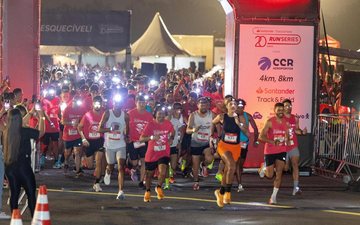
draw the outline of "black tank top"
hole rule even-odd
[[[230,117],[226,114],[224,114],[223,124],[223,128],[221,138],[222,141],[229,144],[239,144],[240,142],[240,129],[238,125],[236,124],[235,119],[234,117]]]

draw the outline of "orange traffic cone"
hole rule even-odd
[[[21,214],[19,209],[13,209],[12,216],[11,220],[10,225],[23,225],[21,217]]]
[[[44,185],[43,185],[39,187],[39,192],[37,198],[37,202],[35,211],[31,225],[51,225],[49,209],[48,202],[46,186]]]

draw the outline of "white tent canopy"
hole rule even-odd
[[[40,55],[62,55],[73,54],[77,55],[84,54],[102,55],[104,56],[108,54],[103,52],[102,52],[94,47],[70,46],[54,46],[40,45]]]
[[[141,37],[135,42],[131,46],[131,52],[132,56],[136,57],[147,56],[173,56],[180,55],[191,56],[192,54],[181,46],[172,36],[168,30],[159,12],[157,12],[147,29]],[[120,52],[116,53],[121,55],[125,54],[125,50]]]

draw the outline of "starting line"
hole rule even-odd
[[[272,205],[263,203],[255,202],[242,202],[232,201],[231,204],[236,205],[259,206],[258,207],[278,208],[283,209],[294,209],[296,208],[292,206],[280,205]],[[99,192],[79,191],[51,189],[47,189],[48,192],[55,192],[70,193],[85,194],[96,195],[100,195],[113,196],[117,194],[113,193]],[[197,198],[184,197],[170,196],[165,196],[165,199],[182,200],[186,201],[207,202],[212,203],[216,203],[216,200],[205,199]],[[132,197],[141,198],[145,197],[143,195],[135,194],[126,194],[127,197]],[[156,198],[156,196],[151,196],[151,198]]]
[[[245,205],[250,206],[265,207],[269,208],[286,209],[295,209],[297,208],[293,206],[283,205],[273,205],[256,202],[242,202],[234,201],[230,203],[233,205]],[[94,195],[98,195],[113,196],[117,194],[113,193],[101,192],[79,191],[68,190],[58,189],[47,189],[48,192],[52,192],[71,193],[81,194]],[[216,200],[215,200],[196,198],[185,197],[169,196],[164,197],[167,199],[179,200],[190,201],[203,202],[216,203]],[[343,211],[333,210],[319,210],[323,212],[338,214],[356,216],[360,216],[360,213],[354,212]],[[143,195],[135,194],[126,194],[126,196],[130,197],[143,198]],[[156,196],[152,196],[152,198],[156,198]]]

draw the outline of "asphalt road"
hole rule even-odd
[[[223,224],[283,224],[298,225],[309,224],[330,225],[335,224],[360,225],[360,193],[347,190],[346,185],[317,176],[301,177],[300,182],[303,192],[301,196],[292,196],[291,175],[285,175],[283,185],[278,194],[278,205],[273,206],[266,203],[272,191],[272,181],[259,178],[257,174],[245,174],[243,177],[245,192],[237,193],[235,189],[232,193],[232,204],[219,209],[215,202],[214,191],[218,185],[213,176],[203,179],[200,190],[195,192],[191,189],[192,184],[190,179],[179,177],[169,191],[165,191],[165,200],[156,200],[156,192],[152,190],[152,200],[149,204],[143,202],[144,191],[127,177],[125,185],[126,200],[116,200],[117,189],[115,176],[112,177],[112,183],[108,186],[102,185],[103,192],[95,193],[92,189],[93,179],[89,170],[85,175],[77,179],[71,174],[65,177],[62,170],[47,169],[37,174],[37,185],[46,185],[48,189],[48,195],[51,219],[52,225],[77,225],[104,224],[108,225],[123,224]],[[30,224],[31,219],[27,210],[23,216],[23,224]],[[9,213],[9,207],[5,204],[9,193],[5,189],[3,202],[5,211]],[[8,221],[0,220],[0,224],[9,224]]]

